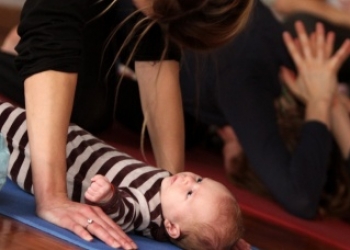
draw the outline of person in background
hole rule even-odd
[[[296,28],[299,39],[295,42],[289,33],[284,33],[284,39],[297,67],[297,75],[287,68],[282,67],[281,75],[293,97],[285,90],[283,95],[275,101],[276,122],[281,137],[288,152],[292,156],[291,160],[297,155],[303,155],[303,161],[299,161],[299,166],[291,164],[289,168],[280,169],[275,173],[274,166],[266,164],[266,161],[259,164],[252,162],[246,149],[240,141],[240,134],[232,127],[226,126],[218,131],[225,142],[223,150],[226,169],[236,184],[268,197],[276,199],[276,194],[285,192],[288,198],[294,197],[293,202],[299,205],[306,203],[314,206],[304,207],[297,213],[282,203],[287,210],[299,216],[306,218],[312,218],[319,214],[349,219],[350,197],[350,184],[349,149],[347,141],[350,128],[349,123],[349,98],[343,94],[337,91],[337,74],[341,65],[350,53],[350,40],[345,41],[343,45],[336,53],[332,54],[334,38],[334,33],[328,33],[326,37],[322,24],[317,24],[316,32],[309,38],[301,22],[296,22]],[[308,130],[312,137],[306,135],[305,127],[318,123],[327,128],[328,137],[317,136],[316,128]],[[276,183],[282,180],[279,190],[271,188],[271,184],[266,182],[268,175],[274,175]],[[328,147],[325,158],[318,154],[314,144],[310,140],[313,136],[314,142],[322,147]],[[268,154],[269,148],[274,142],[264,142],[265,148],[261,148],[261,152],[266,154],[265,157],[279,157]],[[288,193],[287,189],[289,185],[294,186],[294,193]],[[332,135],[337,144],[332,143],[328,138]],[[322,171],[316,166],[323,166]],[[303,145],[309,137],[308,143]],[[311,212],[308,217],[306,212]]]

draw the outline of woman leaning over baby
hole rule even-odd
[[[37,213],[41,218],[73,232],[85,240],[92,240],[92,234],[113,247],[121,246],[128,249],[136,247],[129,238],[102,211],[90,206],[70,201],[67,196],[66,179],[66,135],[69,122],[72,121],[92,132],[100,131],[110,124],[113,117],[117,78],[113,69],[116,58],[125,62],[136,71],[146,123],[151,139],[157,165],[175,173],[183,170],[184,162],[184,137],[181,98],[179,83],[179,61],[182,48],[207,50],[220,46],[234,37],[245,25],[254,1],[228,0],[183,1],[179,0],[93,0],[89,1],[75,0],[64,1],[50,0],[27,0],[24,5],[18,30],[21,39],[16,49],[18,53],[16,64],[23,82],[1,87],[15,90],[10,98],[16,102],[25,105],[27,113],[28,134],[32,159],[32,170]],[[95,222],[87,230],[86,223],[91,219]]]

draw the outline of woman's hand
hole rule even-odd
[[[306,107],[306,120],[312,120],[321,122],[330,128],[330,111],[335,93],[337,92],[337,74],[340,67],[350,53],[350,41],[348,38],[339,49],[333,55],[334,33],[331,32],[326,35],[322,23],[317,23],[315,33],[308,37],[302,22],[296,22],[296,30],[299,38],[294,41],[288,31],[283,34],[284,41],[294,61],[298,71],[297,77],[290,69],[282,67],[281,72],[281,76],[285,83],[293,94],[301,101],[305,103]]]
[[[237,174],[241,167],[241,159],[243,155],[243,149],[232,127],[227,125],[223,127],[218,129],[217,132],[223,141],[224,145],[222,151],[224,159],[224,166],[227,174],[231,176]]]
[[[67,229],[73,232],[80,237],[87,241],[93,240],[92,234],[108,245],[114,248],[133,249],[137,249],[136,245],[116,223],[114,222],[98,207],[91,206],[84,204],[73,202],[67,198],[54,197],[50,202],[45,204],[45,206],[37,206],[37,214],[42,218],[56,225]]]
[[[308,38],[308,36],[302,23],[297,21],[295,27],[299,38],[295,41],[287,31],[283,35],[285,43],[296,65],[299,74],[296,76],[289,70],[283,67],[282,66],[281,74],[283,79],[288,87],[296,97],[305,103],[324,101],[325,102],[331,102],[336,91],[337,81],[337,73],[340,67],[347,57],[350,50],[350,41],[347,39],[336,53],[332,54],[334,41],[334,33],[331,32],[326,35],[322,24],[318,23],[316,26],[316,32]]]

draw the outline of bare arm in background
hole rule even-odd
[[[345,160],[349,159],[350,147],[350,121],[349,110],[345,107],[344,103],[339,99],[343,98],[347,98],[348,100],[348,97],[336,96],[332,109],[331,115],[332,119],[331,125],[332,131],[332,133],[339,147],[343,157]]]
[[[331,5],[324,0],[274,0],[271,5],[272,9],[281,15],[286,16],[300,12],[304,12],[309,13],[324,19],[336,25],[344,26],[350,28],[350,4],[345,0],[342,9],[339,9]]]
[[[333,55],[332,53],[334,34],[329,33],[325,39],[321,23],[317,25],[316,35],[313,39],[308,38],[304,29],[300,22],[297,22],[296,26],[299,34],[300,48],[299,50],[288,33],[284,34],[285,41],[292,56],[298,68],[299,78],[294,78],[286,69],[282,70],[282,75],[290,90],[298,97],[308,105],[313,99],[314,107],[308,108],[308,114],[309,118],[319,120],[325,123],[331,130],[341,150],[344,159],[348,159],[350,150],[350,121],[348,105],[349,99],[334,91],[334,87],[337,83],[337,74],[341,65],[350,53],[350,41],[348,38],[339,49]],[[329,108],[325,109],[325,103],[328,103]],[[323,92],[325,90],[329,93]]]
[[[16,55],[18,53],[15,51],[15,47],[18,43],[20,39],[20,38],[17,33],[17,26],[14,26],[7,35],[4,40],[2,45],[1,46],[1,50],[8,53]]]

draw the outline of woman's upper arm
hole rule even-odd
[[[85,21],[86,7],[87,1],[75,0],[64,1],[48,0],[27,0],[23,8],[18,32],[21,38],[20,42],[16,48],[19,54],[16,60],[16,64],[21,75],[25,78],[36,73],[47,70],[54,70],[68,72],[77,72],[78,70],[81,51],[81,42],[83,29]]]

